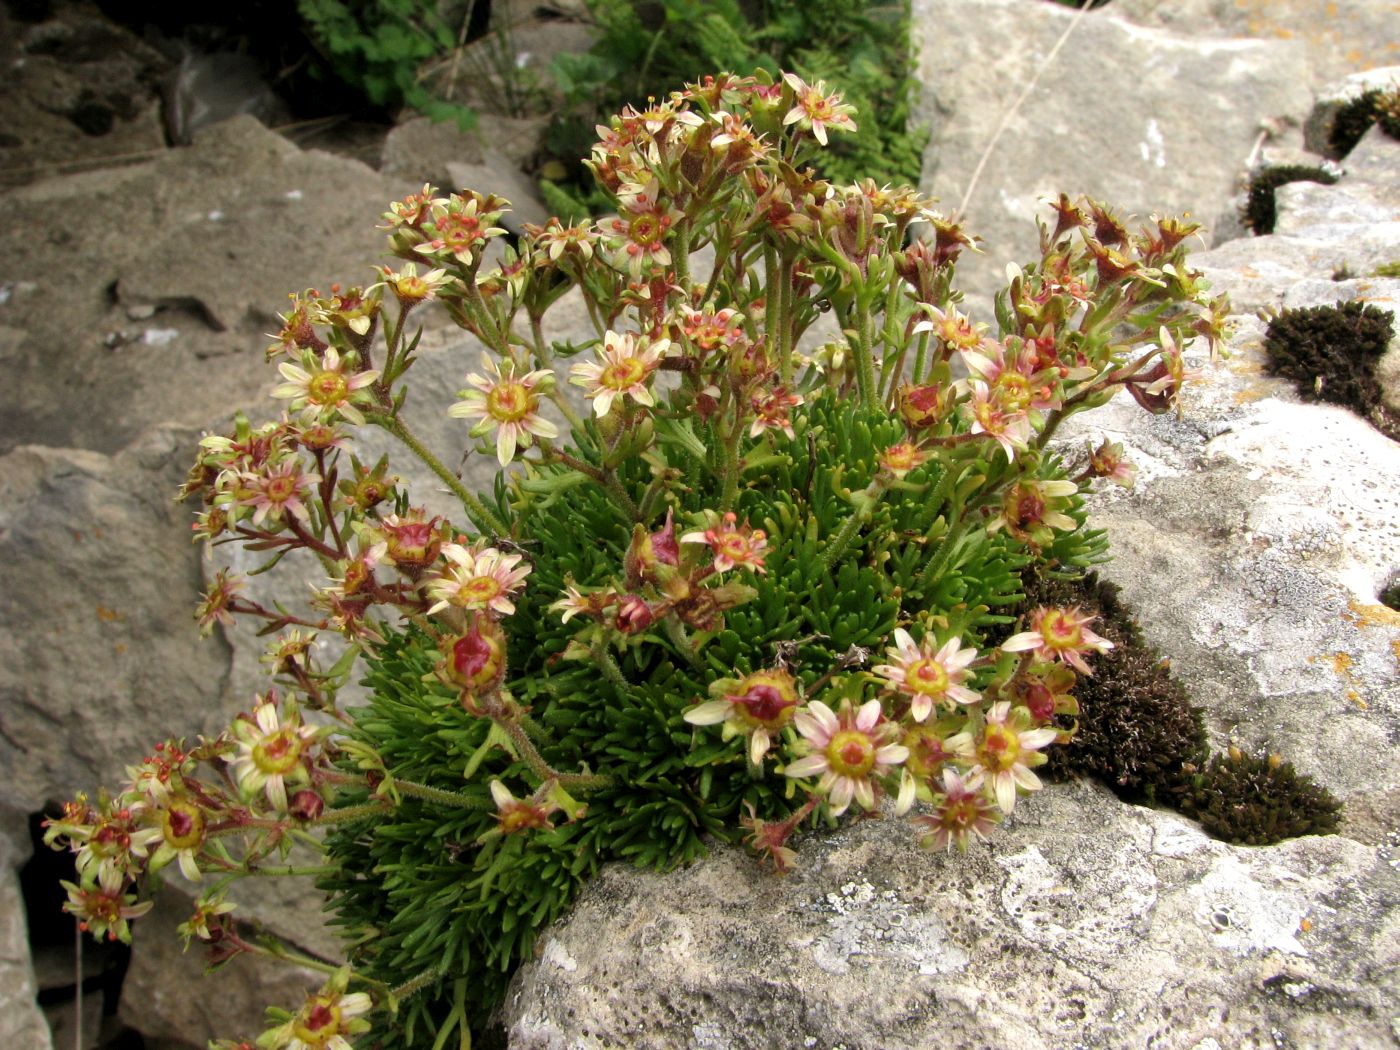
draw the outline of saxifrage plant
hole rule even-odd
[[[1047,446],[1062,421],[1127,389],[1148,412],[1170,411],[1188,374],[1180,347],[1199,335],[1215,346],[1227,313],[1184,260],[1191,224],[1155,218],[1134,232],[1099,203],[1057,200],[1033,264],[1012,268],[992,326],[961,314],[951,278],[970,235],[911,189],[825,183],[805,163],[855,122],[841,98],[789,74],[778,79],[716,76],[609,123],[589,162],[617,215],[573,228],[553,221],[502,249],[501,198],[472,191],[412,194],[384,216],[399,268],[381,267],[373,286],[297,295],[268,354],[280,362],[282,418],[205,437],[184,494],[203,500],[196,533],[216,546],[233,542],[318,581],[308,610],[264,606],[221,571],[199,610],[206,630],[240,616],[264,623],[277,682],[216,739],[159,743],[118,794],[76,799],[48,832],[77,853],[69,909],[96,935],[123,939],[170,863],[203,891],[183,932],[208,944],[215,963],[244,952],[297,957],[240,926],[224,891],[246,875],[310,874],[329,895],[348,961],[322,989],[291,1010],[274,1010],[258,1045],[275,1048],[466,1045],[543,929],[605,860],[666,868],[696,858],[713,842],[746,842],[779,871],[795,863],[792,834],[855,810],[909,814],[918,837],[939,848],[984,836],[1033,789],[1047,748],[1075,734],[1075,683],[1109,645],[1075,605],[1038,606],[1012,625],[1023,570],[1074,576],[1105,556],[1104,535],[1086,526],[1080,492],[1096,478],[1132,482],[1120,449],[1104,442],[1073,480]],[[474,493],[409,428],[402,413],[418,351],[417,316],[442,308],[483,346],[451,413],[504,470],[489,493]],[[360,461],[353,443],[365,427],[383,428],[424,462],[461,503],[452,521],[416,508],[385,462]],[[581,299],[594,331],[580,343],[547,340],[545,317],[566,295]],[[324,631],[349,641],[344,659],[324,667],[312,643]],[[337,701],[362,655],[368,704]]]

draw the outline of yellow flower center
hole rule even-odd
[[[499,384],[493,388],[487,396],[486,407],[488,414],[500,423],[515,423],[521,421],[534,409],[536,402],[526,385],[519,381],[507,381]]]
[[[646,366],[637,358],[627,358],[609,364],[602,369],[599,378],[600,385],[616,391],[625,391],[643,380],[646,374]]]
[[[834,734],[825,752],[830,769],[838,775],[858,779],[867,775],[875,764],[877,747],[868,734],[858,730],[843,730]]]
[[[316,373],[308,383],[308,400],[319,405],[337,405],[342,403],[349,394],[349,387],[343,375],[337,371],[326,370]]]
[[[631,219],[628,228],[628,236],[632,243],[644,248],[648,248],[658,245],[664,235],[667,223],[660,217],[650,214],[642,214]]]
[[[986,728],[978,752],[979,761],[989,771],[995,773],[1009,770],[1018,764],[1021,752],[1018,736],[1012,731],[1000,725],[990,724]]]
[[[938,696],[945,693],[950,683],[949,676],[941,664],[931,659],[921,659],[910,665],[905,673],[906,684],[912,691],[931,696]]]
[[[327,997],[317,997],[309,1001],[298,1016],[294,1026],[294,1033],[298,1039],[310,1046],[317,1047],[323,1046],[334,1036],[340,1032],[341,1022],[341,1011],[336,1001],[327,1001]]]
[[[454,604],[465,607],[488,604],[502,593],[502,587],[496,579],[488,576],[478,576],[463,582],[458,589],[453,600]]]
[[[1040,633],[1049,648],[1057,650],[1079,649],[1082,643],[1083,633],[1080,625],[1060,611],[1052,610],[1045,615],[1040,625]]]
[[[997,378],[996,385],[1001,403],[1008,411],[1015,413],[1023,411],[1032,403],[1032,393],[1028,380],[1021,373],[1004,371]]]
[[[196,847],[203,841],[205,830],[205,818],[201,809],[193,804],[173,799],[166,812],[162,827],[164,839],[175,850],[184,850]]]
[[[261,772],[269,776],[287,773],[297,766],[300,760],[302,748],[302,742],[292,727],[284,727],[264,738],[252,748],[252,758],[254,763]]]
[[[264,487],[264,494],[270,502],[279,504],[285,502],[294,496],[296,492],[296,479],[286,475],[279,475],[268,479]]]

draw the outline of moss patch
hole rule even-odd
[[[1316,166],[1296,165],[1286,165],[1262,169],[1251,178],[1243,214],[1244,221],[1256,236],[1274,232],[1277,220],[1275,192],[1278,187],[1292,182],[1307,181],[1334,185],[1338,177]]]
[[[1232,747],[1227,754],[1210,756],[1201,709],[1171,674],[1168,662],[1144,640],[1116,585],[1091,572],[1078,581],[1038,579],[1027,581],[1027,609],[1041,604],[1075,604],[1100,616],[1095,631],[1115,644],[1112,650],[1093,658],[1094,676],[1081,678],[1074,691],[1081,708],[1078,732],[1069,744],[1050,750],[1046,773],[1057,778],[1088,774],[1102,781],[1125,801],[1165,805],[1199,821],[1210,835],[1234,844],[1263,845],[1306,834],[1329,833],[1335,829],[1342,806],[1330,792],[1277,756],[1252,757]]]
[[[1379,124],[1386,133],[1393,138],[1400,139],[1400,86],[1388,90],[1374,89],[1364,93],[1341,108],[1334,119],[1328,142],[1333,157],[1343,158],[1355,147],[1373,124]]]
[[[1394,318],[1391,313],[1355,300],[1334,305],[1284,311],[1270,323],[1265,336],[1266,369],[1272,374],[1293,380],[1300,396],[1307,400],[1339,404],[1352,409],[1394,440],[1400,440],[1400,418],[1385,405],[1376,372],[1377,363],[1387,349],[1394,333]]]

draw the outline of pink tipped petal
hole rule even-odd
[[[790,778],[799,779],[815,775],[826,771],[828,767],[827,759],[822,755],[809,755],[787,765],[784,770],[784,775]]]
[[[860,706],[855,722],[856,728],[867,732],[875,727],[882,716],[882,707],[879,699],[873,699]]]
[[[832,816],[840,816],[848,809],[855,793],[857,783],[846,777],[840,777],[835,782],[828,796],[828,802]]]
[[[1035,648],[1042,642],[1039,634],[1035,632],[1023,632],[1012,636],[1002,643],[1000,648],[1006,652],[1018,652]]]

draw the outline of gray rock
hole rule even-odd
[[[738,850],[724,848],[686,870],[659,875],[614,866],[601,874],[518,974],[501,1014],[512,1050],[583,1048],[828,1048],[914,1050],[929,1047],[1158,1047],[1389,1046],[1396,985],[1394,937],[1400,926],[1400,875],[1374,848],[1344,839],[1301,839],[1268,850],[1223,846],[1175,815],[1122,805],[1101,787],[1079,784],[1051,788],[1018,809],[1015,824],[965,855],[923,853],[900,821],[868,819],[802,842],[800,868],[788,878],[775,878]]]
[[[381,176],[358,162],[296,147],[247,115],[208,128],[191,148],[170,151],[141,166],[47,180],[0,196],[0,225],[23,235],[12,237],[1,278],[13,284],[30,281],[35,288],[0,305],[0,325],[23,334],[0,345],[8,381],[0,391],[0,453],[24,442],[116,452],[156,421],[202,426],[236,408],[254,405],[259,385],[272,379],[263,362],[264,333],[275,332],[290,292],[337,282],[366,285],[375,280],[371,268],[384,250],[383,233],[373,227],[389,203],[419,186]],[[157,307],[148,321],[132,322],[126,311],[139,306]]]
[[[984,255],[962,256],[959,284],[986,301],[998,285],[1006,262],[1035,256],[1038,203],[1059,193],[1089,194],[1131,214],[1190,212],[1210,225],[1229,208],[1236,168],[1253,149],[1260,119],[1291,114],[1301,119],[1310,108],[1305,48],[1291,41],[1201,38],[1136,25],[1113,14],[1112,4],[1085,17],[1001,136],[966,208],[968,228],[983,236]],[[918,0],[912,11],[919,38],[918,77],[924,88],[915,116],[933,131],[924,159],[923,189],[942,199],[944,209],[956,210],[993,132],[1075,14],[1069,8],[1039,0]]]
[[[52,1050],[49,1027],[38,1007],[36,999],[37,986],[30,956],[24,906],[16,868],[21,858],[13,856],[8,842],[0,837],[0,1041],[11,1050]]]
[[[185,470],[185,450],[193,435],[165,428],[116,457],[78,450],[21,447],[0,459],[0,657],[0,768],[5,769],[6,806],[27,813],[101,784],[116,785],[126,765],[139,761],[162,734],[212,732],[233,712],[219,709],[229,652],[216,638],[200,646],[189,599],[199,584],[199,554],[190,543],[188,518],[169,499]]]
[[[1395,63],[1397,55],[1394,8],[1385,0],[1115,0],[1111,10],[1123,17],[1146,24],[1198,35],[1216,35],[1297,41],[1304,46],[1314,78],[1331,79],[1361,69]],[[1316,79],[1309,86],[1321,86]]]
[[[383,145],[380,170],[384,174],[420,182],[427,181],[445,190],[451,187],[452,177],[447,166],[452,163],[481,164],[488,150],[499,151],[516,169],[537,150],[544,126],[544,118],[515,118],[483,113],[478,115],[476,127],[464,133],[455,124],[432,121],[424,116],[408,119],[390,131]]]

